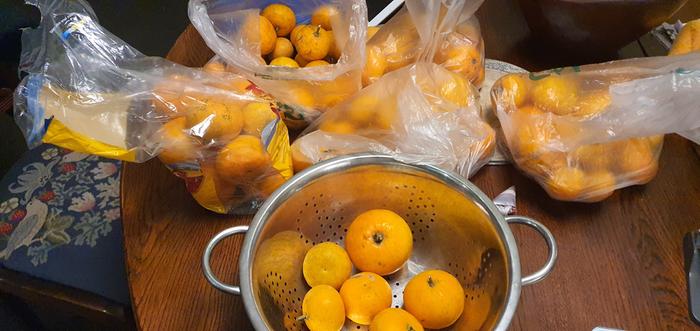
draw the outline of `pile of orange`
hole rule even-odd
[[[278,118],[268,101],[250,94],[245,98],[218,94],[208,94],[188,88],[190,82],[194,86],[208,85],[236,92],[238,96],[249,94],[250,83],[242,77],[229,75],[227,79],[194,82],[190,78],[174,76],[154,88],[154,109],[168,121],[159,130],[161,146],[160,160],[182,177],[193,179],[187,183],[197,183],[192,187],[188,187],[197,201],[207,208],[224,213],[230,207],[253,198],[265,198],[285,181],[283,177],[272,165],[271,157],[261,139],[263,129]],[[223,71],[221,65],[215,63],[204,68],[208,72]]]
[[[263,9],[259,17],[259,32],[260,54],[265,58],[268,65],[289,67],[293,68],[323,66],[337,62],[341,55],[340,48],[336,45],[334,35],[332,31],[332,22],[338,13],[338,9],[331,5],[324,5],[317,8],[312,14],[310,24],[303,24],[297,25],[296,15],[291,8],[283,4],[271,4]]]
[[[421,64],[416,66],[414,72],[394,72],[395,83],[390,86],[373,85],[365,88],[350,99],[342,103],[329,112],[325,113],[318,123],[317,129],[324,132],[340,135],[357,135],[371,139],[386,146],[395,146],[401,143],[399,136],[405,128],[414,126],[416,120],[437,120],[441,115],[476,103],[477,93],[472,85],[464,76],[439,67],[433,64]],[[357,152],[355,148],[344,149],[329,145],[326,141],[313,141],[315,135],[307,135],[299,138],[292,146],[292,157],[295,171],[299,171],[316,162],[332,157]],[[465,150],[457,151],[462,155],[469,154],[479,158],[478,162],[482,162],[491,156],[495,147],[495,132],[485,121],[475,121],[463,130],[468,131],[472,137],[483,137],[472,142],[461,142],[455,145],[464,146]],[[413,86],[407,86],[406,82],[412,83],[427,102],[431,116],[410,116],[400,114],[398,104],[401,94]],[[421,113],[421,109],[409,108],[407,112]],[[302,144],[319,147],[302,149]],[[415,107],[424,107],[421,103]],[[338,140],[345,138],[338,136]]]
[[[508,117],[510,131],[506,132],[509,148],[513,158],[520,168],[540,182],[550,196],[560,200],[590,202],[600,201],[610,196],[617,188],[649,182],[656,174],[658,167],[658,157],[664,136],[643,137],[582,146],[564,153],[566,143],[575,141],[581,130],[577,123],[598,116],[607,110],[611,100],[606,86],[592,86],[578,79],[576,75],[565,75],[551,74],[545,77],[537,77],[533,80],[526,74],[511,74],[503,77],[496,83],[492,92],[494,109],[504,109]]]
[[[373,27],[368,30],[368,41],[366,47],[366,63],[363,71],[362,80],[364,86],[370,85],[386,74],[416,62],[419,55],[426,52],[421,46],[421,40],[415,24],[407,10],[399,13],[379,29]],[[477,21],[468,20],[453,27],[449,33],[441,34],[442,36],[435,46],[431,43],[425,46],[437,47],[433,61],[451,71],[462,75],[474,85],[479,86],[483,81],[485,73],[484,66],[484,47]],[[445,4],[441,4],[441,10],[446,10]]]
[[[302,303],[302,314],[298,319],[303,321],[311,331],[330,331],[342,329],[346,318],[360,325],[368,325],[371,331],[409,330],[421,331],[425,328],[436,329],[448,327],[459,319],[464,309],[464,291],[458,280],[449,273],[439,270],[428,270],[415,275],[407,284],[403,293],[403,308],[392,308],[392,289],[384,277],[393,274],[402,268],[411,256],[413,241],[411,229],[402,217],[391,211],[382,209],[375,209],[364,212],[355,218],[348,229],[344,248],[335,243],[326,242],[315,245],[306,253],[302,266],[304,279],[311,288],[306,294]],[[352,276],[353,264],[360,272]]]

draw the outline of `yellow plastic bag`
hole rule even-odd
[[[146,57],[98,25],[91,9],[83,2],[56,2],[40,3],[43,17],[39,28],[23,31],[22,70],[28,74],[15,91],[15,120],[23,131],[30,147],[46,142],[77,151],[135,162],[143,162],[157,155],[176,176],[183,178],[194,198],[205,208],[221,213],[245,213],[253,210],[292,174],[291,154],[287,129],[273,106],[275,101],[244,78],[211,65],[205,70],[183,67],[160,58]]]

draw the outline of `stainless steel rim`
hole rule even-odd
[[[548,257],[544,266],[537,271],[529,275],[525,276],[521,279],[521,284],[527,286],[538,282],[545,278],[552,270],[556,261],[558,254],[557,246],[553,236],[549,229],[539,222],[531,218],[517,215],[513,215],[511,216],[506,216],[505,219],[507,223],[513,223],[526,225],[536,230],[541,235],[542,235],[548,248]]]
[[[521,274],[518,250],[515,240],[505,219],[499,212],[491,200],[473,184],[454,173],[429,165],[410,165],[396,160],[390,156],[367,153],[362,153],[334,158],[317,164],[294,176],[274,193],[270,197],[261,207],[254,217],[244,241],[239,260],[239,269],[241,281],[240,288],[245,308],[253,326],[257,330],[269,330],[270,328],[261,317],[262,310],[252,292],[252,267],[251,262],[254,257],[252,251],[253,245],[258,239],[264,221],[263,217],[270,215],[285,200],[306,184],[317,178],[336,171],[369,164],[382,165],[399,165],[425,172],[443,180],[446,184],[470,195],[473,200],[483,207],[493,222],[498,233],[502,237],[509,261],[507,264],[511,275],[509,292],[507,296],[507,303],[494,330],[506,330],[512,319],[518,304],[521,288]]]
[[[211,254],[214,248],[223,239],[236,234],[244,234],[248,231],[249,227],[244,225],[245,226],[235,226],[224,230],[219,233],[209,241],[205,249],[202,259],[202,266],[205,277],[214,287],[222,291],[236,295],[240,295],[241,291],[239,286],[231,285],[224,283],[217,278],[213,272],[210,264]]]

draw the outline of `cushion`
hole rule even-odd
[[[126,277],[120,214],[120,161],[74,152],[51,145],[45,144],[25,153],[0,182],[0,264],[7,268],[37,277],[98,294],[123,304],[130,304]]]

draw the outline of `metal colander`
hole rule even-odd
[[[521,286],[539,281],[551,271],[556,258],[556,246],[551,234],[543,225],[531,219],[518,216],[502,217],[489,199],[471,183],[454,174],[435,167],[410,165],[387,156],[360,154],[337,158],[318,164],[295,176],[269,198],[255,216],[250,226],[238,226],[223,231],[211,240],[204,253],[203,262],[205,276],[218,289],[243,296],[246,310],[256,330],[304,330],[303,323],[295,319],[302,314],[301,304],[308,287],[303,278],[301,268],[305,253],[314,244],[329,241],[342,245],[348,227],[355,217],[366,210],[378,208],[389,209],[404,217],[412,231],[414,243],[411,258],[401,270],[386,278],[393,290],[393,307],[402,307],[402,289],[413,276],[427,269],[442,269],[457,277],[465,291],[465,310],[460,319],[448,329],[457,330],[479,330],[506,329],[513,315],[518,301]],[[521,279],[518,252],[507,222],[530,225],[543,235],[549,248],[549,257],[544,267],[534,274]],[[212,273],[209,262],[212,249],[222,238],[239,233],[247,233],[239,262],[241,287],[223,284]],[[368,329],[347,320],[344,330]]]

